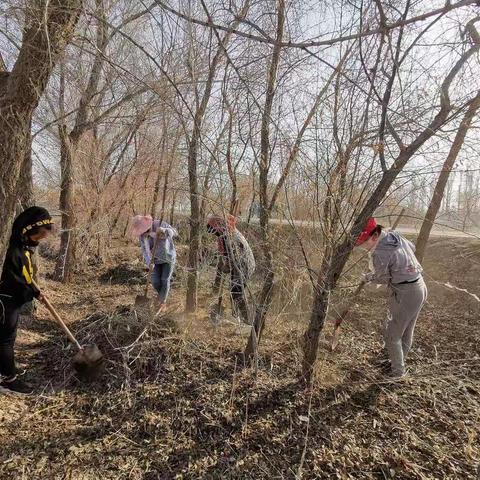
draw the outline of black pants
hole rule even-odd
[[[14,304],[1,298],[0,301],[0,376],[9,377],[15,375],[14,343],[15,343],[17,331],[20,306]]]

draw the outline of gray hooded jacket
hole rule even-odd
[[[403,237],[395,231],[383,233],[375,249],[371,254],[373,263],[374,273],[372,281],[381,284],[397,284],[412,281],[420,277],[423,271],[421,266],[415,256],[415,246],[408,240]]]

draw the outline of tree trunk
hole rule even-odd
[[[166,128],[166,123],[164,120],[164,129],[162,135],[161,147],[160,152],[160,159],[158,163],[157,175],[155,183],[151,209],[150,210],[150,214],[154,219],[156,214],[156,209],[160,194],[162,174],[165,176],[164,169],[164,160],[166,148],[167,133]]]
[[[24,160],[21,170],[19,182],[18,205],[19,210],[22,211],[26,208],[34,205],[33,177],[32,172],[32,148],[31,125],[30,123],[26,140],[26,146]]]
[[[31,118],[58,59],[59,54],[70,40],[79,16],[82,4],[82,0],[42,0],[44,1],[29,2],[26,8],[25,27],[22,43],[16,62],[11,72],[2,74],[0,94],[0,201],[4,220],[0,233],[0,267],[2,267],[17,201],[18,183],[23,162],[29,147]]]
[[[203,121],[208,103],[211,95],[213,83],[219,63],[224,54],[224,50],[231,36],[229,32],[222,41],[211,63],[201,102],[195,113],[193,130],[188,147],[188,165],[190,196],[190,227],[189,250],[187,264],[187,278],[186,311],[191,312],[196,311],[197,300],[198,260],[198,255],[200,248],[201,218],[201,213],[199,196],[198,173],[197,163],[198,155],[198,147],[200,140]]]
[[[272,212],[275,212],[277,199],[290,173],[292,167],[297,160],[303,138],[306,131],[313,119],[323,98],[327,92],[328,87],[349,54],[349,50],[344,54],[337,67],[317,96],[303,123],[289,152],[287,161],[276,184],[270,199],[268,199],[270,160],[270,141],[269,124],[271,120],[271,114],[281,50],[280,45],[283,39],[286,7],[284,0],[278,0],[277,28],[276,32],[277,42],[273,51],[267,82],[267,89],[265,107],[262,117],[261,138],[261,146],[259,170],[260,222],[265,262],[264,284],[258,302],[254,325],[245,352],[246,357],[252,356],[256,347],[261,339],[265,322],[265,318],[269,308],[273,294],[275,275],[273,268],[273,258],[272,247],[269,235],[269,224]]]
[[[254,206],[255,204],[256,197],[256,193],[254,190],[252,196],[252,197],[248,211],[247,222],[248,226],[251,222],[251,220],[253,213]]]
[[[98,87],[100,80],[102,68],[105,61],[105,52],[109,39],[107,35],[107,24],[105,20],[105,9],[102,0],[96,0],[98,23],[96,34],[96,54],[89,75],[88,83],[80,98],[73,128],[68,134],[66,123],[62,123],[59,127],[59,132],[61,148],[60,156],[61,168],[61,190],[59,207],[62,214],[60,250],[54,272],[54,278],[59,281],[66,282],[70,281],[71,274],[75,267],[77,241],[76,240],[76,222],[74,201],[75,169],[75,158],[78,146],[86,132],[95,127],[98,117],[94,120],[90,119],[91,101],[98,92]],[[59,91],[61,117],[65,120],[65,76],[62,68]]]
[[[189,249],[187,264],[187,281],[186,312],[192,312],[196,310],[197,302],[198,256],[200,245],[200,207],[198,195],[198,180],[197,167],[198,145],[203,115],[199,116],[197,111],[193,134],[189,146],[188,161],[190,194],[190,226]]]
[[[20,174],[17,207],[17,215],[27,208],[34,205],[33,179],[32,174],[32,163],[31,148],[32,144],[31,129],[31,123],[30,125],[26,144],[25,157]],[[29,302],[22,307],[21,314],[30,316],[34,314],[36,310],[36,304],[33,302]],[[40,267],[40,259],[38,254],[32,256],[32,262],[34,269],[34,279],[38,282],[38,274]]]
[[[264,282],[258,300],[253,327],[246,346],[244,354],[247,359],[254,356],[264,328],[265,318],[269,308],[273,294],[274,280],[273,257],[269,233],[269,223],[271,212],[271,203],[268,196],[270,161],[270,125],[281,50],[280,44],[283,40],[285,17],[285,0],[278,0],[278,7],[276,33],[277,42],[274,47],[268,71],[264,110],[262,115],[259,172],[260,221],[261,240],[264,257],[263,272]]]
[[[431,230],[436,218],[441,205],[447,183],[459,153],[462,147],[467,133],[477,112],[480,107],[480,91],[468,108],[457,131],[448,155],[444,163],[436,184],[431,201],[427,210],[416,244],[416,255],[420,263],[423,262]]]
[[[172,197],[171,209],[170,210],[169,221],[170,225],[174,225],[174,217],[175,213],[176,199],[177,193],[175,190]]]
[[[232,159],[232,145],[233,123],[233,113],[234,112],[230,111],[229,119],[227,123],[228,127],[227,148],[226,153],[226,157],[227,169],[229,176],[232,188],[230,199],[230,204],[229,213],[234,214],[233,210],[237,202],[237,194],[238,188],[237,186],[236,165],[233,164]]]
[[[220,147],[224,134],[227,129],[228,124],[227,122],[222,129],[216,140],[214,148],[210,155],[210,159],[205,173],[202,188],[202,197],[200,205],[200,217],[202,221],[205,221],[206,216],[206,212],[208,204],[208,192],[210,188],[211,178],[213,169],[216,163],[219,165],[218,158],[219,151]]]
[[[165,212],[166,202],[168,190],[169,181],[170,169],[168,169],[164,177],[164,182],[162,196],[161,209],[160,216],[160,220],[163,221],[165,220]]]
[[[69,282],[75,265],[76,239],[75,229],[76,223],[74,201],[74,153],[76,150],[76,140],[67,134],[65,126],[59,126],[61,149],[60,155],[61,177],[61,188],[59,205],[61,213],[61,222],[62,228],[59,255],[57,259],[53,276],[56,281]]]

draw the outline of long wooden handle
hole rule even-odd
[[[146,283],[144,296],[146,297],[148,293],[149,286],[151,281],[151,277],[154,264],[154,260],[156,251],[157,248],[160,235],[160,231],[157,229],[154,242],[153,248],[151,252],[151,256],[148,268],[149,269],[147,283]],[[159,226],[160,229],[161,224],[161,220]]]
[[[64,331],[67,336],[71,342],[75,345],[78,350],[82,350],[82,346],[80,344],[63,321],[53,306],[47,298],[43,297],[43,302],[46,307],[57,322]]]
[[[364,278],[362,280],[352,295],[347,305],[336,319],[331,341],[331,351],[333,352],[336,348],[338,344],[339,338],[339,330],[342,323],[345,319],[354,303],[355,300],[358,296],[365,286],[367,282]]]
[[[365,286],[367,282],[364,278],[362,280],[354,292],[351,296],[346,306],[343,310],[338,316],[335,321],[335,328],[337,329],[343,321],[348,314],[356,299],[361,292]]]
[[[42,293],[42,302],[45,306],[52,316],[63,330],[71,342],[76,346],[78,350],[82,350],[82,346],[80,344],[63,321],[58,313],[48,299]],[[40,291],[40,289],[35,281],[32,278],[32,285]]]

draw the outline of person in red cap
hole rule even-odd
[[[408,240],[395,231],[384,232],[382,226],[377,224],[374,218],[369,218],[365,227],[356,241],[356,246],[361,246],[370,251],[372,271],[364,275],[367,281],[387,285],[391,293],[388,305],[389,311],[384,328],[384,338],[390,361],[390,376],[394,378],[404,377],[405,373],[405,361],[412,345],[414,330],[418,317],[427,297],[427,289],[422,275],[423,270],[415,255],[415,246]]]

